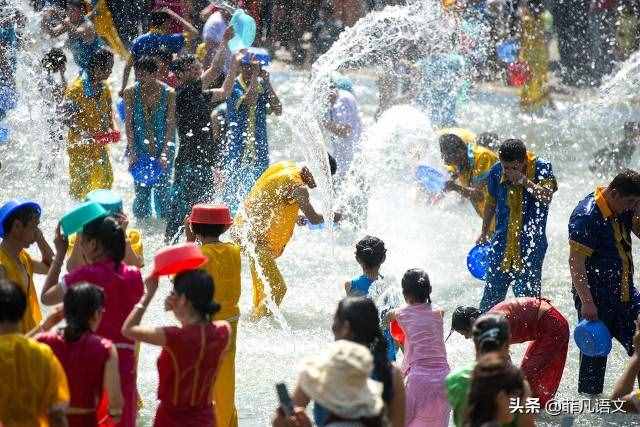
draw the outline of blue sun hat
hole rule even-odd
[[[108,213],[110,215],[114,215],[123,212],[123,202],[121,197],[112,191],[107,189],[98,189],[90,192],[86,197],[86,201],[95,202],[102,206]]]
[[[40,205],[32,201],[26,200],[10,200],[0,207],[0,237],[5,238],[4,222],[7,218],[17,210],[23,208],[27,207],[34,208],[40,216],[42,211]]]

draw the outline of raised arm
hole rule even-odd
[[[208,89],[219,76],[223,74],[224,63],[227,50],[227,43],[233,36],[233,31],[232,27],[228,27],[224,33],[223,38],[216,51],[215,55],[206,70],[202,73],[201,77],[203,88]]]
[[[49,268],[41,294],[41,300],[44,305],[53,305],[62,302],[63,298],[63,290],[59,283],[60,275],[66,253],[68,249],[68,240],[62,235],[59,224],[56,229],[56,235],[54,242],[56,249],[56,254]]]
[[[227,100],[231,93],[235,81],[239,71],[240,62],[242,57],[240,53],[234,57],[229,72],[226,77],[221,88],[212,89],[207,92],[211,93],[211,103],[217,103],[222,102]]]
[[[54,257],[54,253],[50,246],[47,242],[43,235],[41,230],[39,228],[36,242],[39,250],[41,254],[41,261],[32,261],[33,269],[34,273],[41,274],[47,274]]]
[[[190,34],[190,36],[194,38],[199,37],[199,32],[190,22],[183,18],[172,10],[167,7],[159,9],[171,16],[174,20],[178,21],[184,28],[186,32]]]
[[[128,57],[128,58],[124,68],[122,82],[120,92],[119,90],[118,95],[119,97],[123,97],[125,92],[126,87],[127,87],[130,74],[133,67],[134,57],[133,59],[133,54]],[[129,117],[128,115],[127,118]]]
[[[158,277],[154,276],[148,276],[145,280],[145,291],[139,303],[136,304],[125,321],[122,327],[122,334],[126,337],[132,340],[139,341],[163,347],[166,343],[166,336],[163,329],[150,327],[140,326],[141,320],[148,306],[152,300],[157,290],[158,284]]]

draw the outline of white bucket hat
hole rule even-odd
[[[323,406],[331,413],[346,419],[357,419],[365,417],[373,417],[380,414],[384,405],[381,397],[382,391],[382,384],[369,378],[373,367],[373,359],[369,349],[359,344],[344,340],[339,340],[330,344],[327,349],[317,356],[306,359],[302,365],[298,384],[307,396]]]

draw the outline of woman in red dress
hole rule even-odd
[[[104,389],[109,399],[109,414],[114,422],[118,422],[122,413],[123,403],[118,366],[117,352],[112,342],[95,334],[104,312],[104,293],[100,288],[89,284],[83,284],[69,289],[64,296],[64,313],[67,325],[58,331],[42,333],[35,339],[49,346],[64,368],[67,378],[71,397],[67,415],[69,427],[96,427],[99,423],[96,411]]]
[[[145,311],[154,296],[158,286],[158,277],[150,276],[145,279],[145,293],[125,322],[121,333],[130,339],[163,347],[157,362],[159,377],[158,398],[160,402],[156,414],[154,426],[159,427],[180,426],[185,427],[205,427],[215,426],[214,405],[212,391],[220,363],[227,349],[230,335],[230,325],[225,321],[212,322],[211,318],[219,309],[219,305],[213,301],[214,285],[212,278],[204,270],[192,270],[178,274],[175,278],[173,290],[165,302],[165,308],[172,311],[182,326],[178,327],[147,327],[139,325]]]

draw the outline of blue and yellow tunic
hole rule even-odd
[[[522,185],[512,185],[506,181],[501,163],[497,163],[490,171],[487,181],[487,200],[493,199],[496,204],[496,211],[495,218],[496,224],[495,233],[492,240],[492,249],[489,261],[490,268],[506,272],[523,270],[525,266],[529,269],[541,269],[547,247],[546,230],[546,224],[548,213],[548,205],[540,202],[528,191]],[[526,164],[526,175],[528,179],[539,185],[557,191],[557,183],[550,163],[535,157],[532,153],[528,153]]]
[[[631,232],[633,224],[633,212],[625,212],[617,215],[613,213],[604,196],[604,188],[600,187],[584,198],[573,211],[569,221],[569,243],[572,249],[586,256],[585,264],[588,284],[596,304],[603,301],[629,302],[631,294],[630,290],[633,286],[633,266],[631,236]]]

